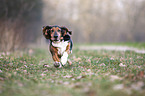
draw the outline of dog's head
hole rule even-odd
[[[43,30],[43,35],[44,35],[46,39],[50,39],[52,41],[59,41],[63,40],[63,38],[68,32],[71,36],[72,32],[70,31],[65,27],[53,26],[44,26],[42,30]]]

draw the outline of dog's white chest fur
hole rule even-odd
[[[68,41],[62,41],[60,42],[52,42],[52,44],[55,48],[56,46],[58,50],[58,54],[60,55],[64,55],[63,54],[65,51],[68,44]]]

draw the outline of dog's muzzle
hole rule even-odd
[[[55,31],[53,38],[54,36],[54,41],[59,41],[59,38],[57,37],[59,37],[57,33]]]

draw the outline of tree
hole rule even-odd
[[[40,0],[1,0],[0,7],[1,5],[0,16],[0,32],[1,36],[0,41],[0,50],[3,51],[7,51],[14,50],[20,47],[24,46],[24,42],[26,45],[26,41],[31,40],[30,37],[31,39],[34,34],[38,34],[35,32],[37,28],[36,26],[34,30],[35,31],[30,32],[32,31],[26,30],[30,27],[29,26],[33,27],[35,25],[31,25],[34,24],[33,22],[37,23],[36,22],[36,21],[39,22],[41,21],[42,3],[42,1]],[[33,35],[31,35],[32,33]]]

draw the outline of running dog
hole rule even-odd
[[[68,56],[71,52],[72,54],[72,49],[73,45],[70,35],[72,35],[72,31],[69,31],[68,28],[64,27],[61,27],[56,25],[54,26],[44,26],[42,30],[43,34],[45,38],[50,40],[50,47],[49,47],[52,57],[54,61],[54,66],[57,67],[61,68],[63,66],[68,62],[71,66],[71,61],[68,60]]]

